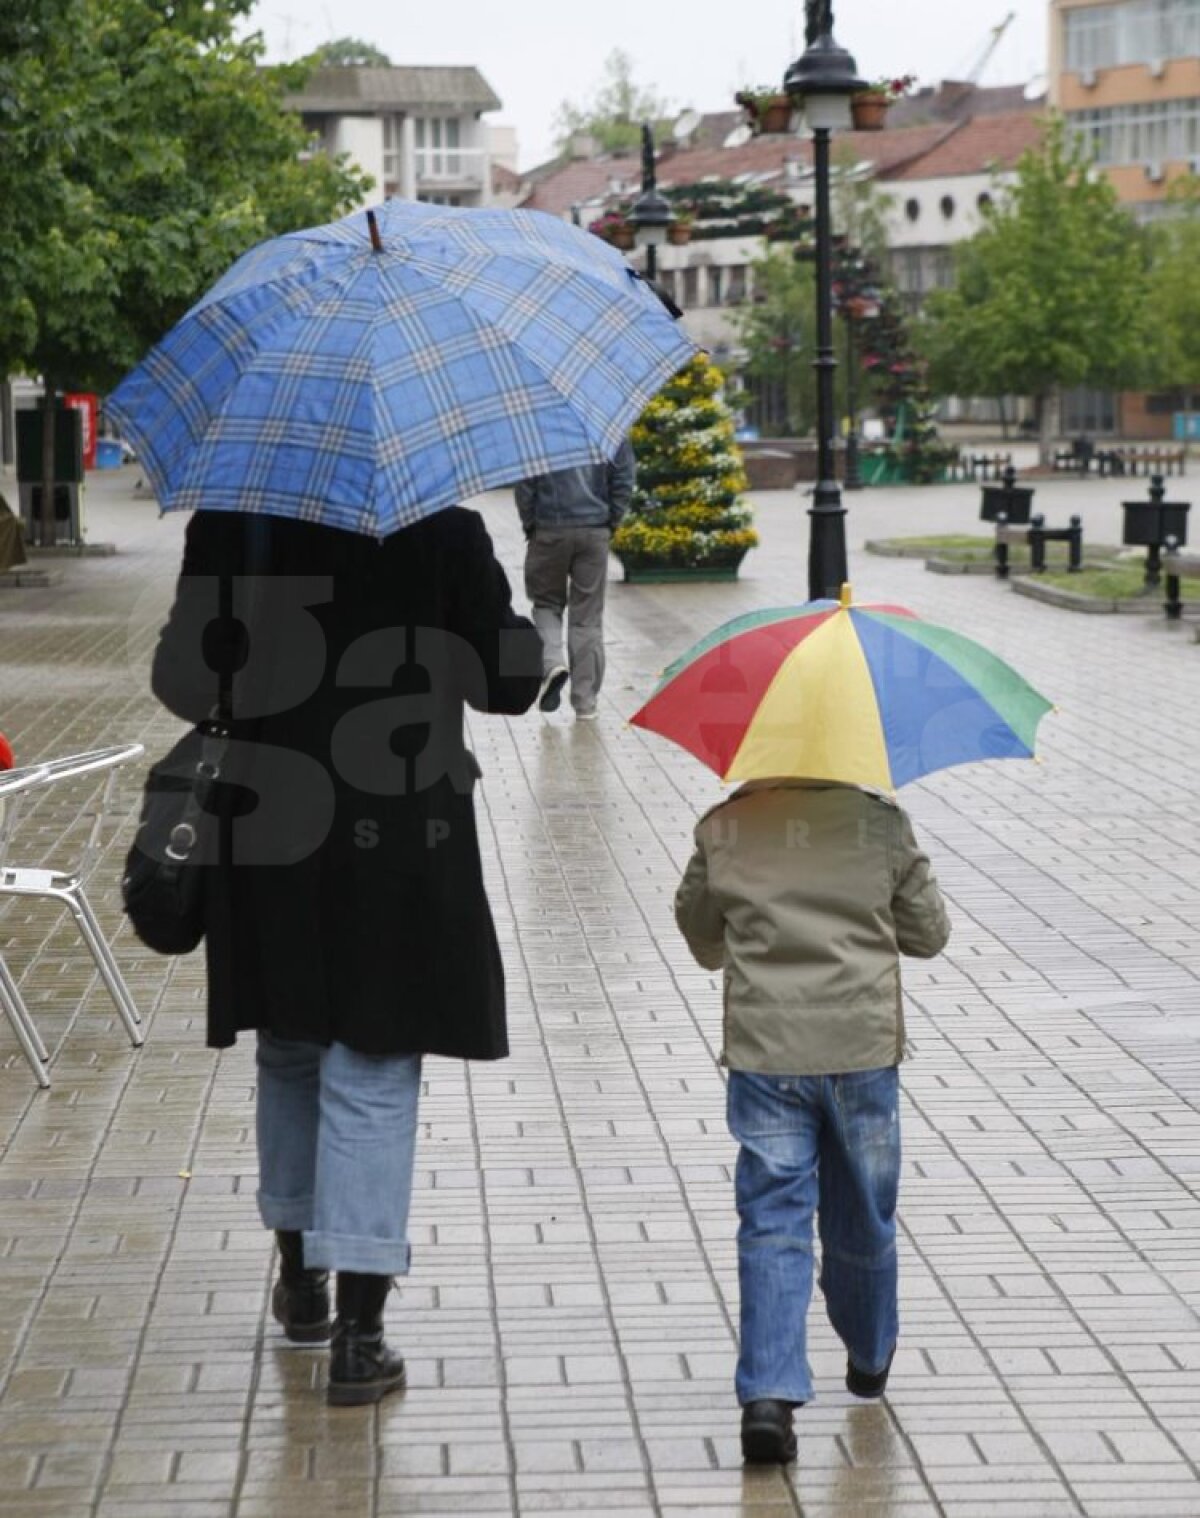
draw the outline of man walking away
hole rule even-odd
[[[525,585],[535,625],[543,641],[543,679],[538,698],[539,710],[550,713],[559,707],[563,687],[570,678],[572,704],[577,720],[594,720],[605,666],[602,626],[610,536],[629,509],[636,476],[632,445],[626,439],[612,463],[566,469],[524,481],[516,487],[516,501],[527,542]],[[567,612],[567,659],[563,655],[563,612]]]

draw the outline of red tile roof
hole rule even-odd
[[[701,148],[675,152],[659,158],[658,175],[660,187],[694,183],[709,177],[727,179],[748,173],[786,176],[789,159],[807,167],[811,161],[811,143],[799,136],[781,135],[761,136],[737,148]],[[573,204],[610,196],[613,180],[623,181],[629,188],[624,192],[633,197],[640,192],[640,159],[633,155],[571,162],[538,178],[523,206],[565,215]],[[897,130],[838,135],[838,146],[846,145],[858,159],[871,161],[879,178],[895,177],[912,160],[928,153],[950,134],[963,129],[952,124],[938,123]]]
[[[1026,111],[1008,114],[983,116],[962,123],[938,144],[918,158],[901,167],[887,177],[904,180],[937,178],[984,173],[994,168],[1011,169],[1024,152],[1038,144],[1043,130],[1040,118]]]

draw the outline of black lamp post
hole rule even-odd
[[[642,193],[632,207],[629,219],[634,229],[635,242],[646,249],[646,276],[652,280],[657,279],[657,249],[666,242],[668,230],[674,219],[670,204],[657,190],[654,137],[649,123],[642,125]]]
[[[808,128],[812,131],[816,201],[816,350],[818,434],[817,480],[810,510],[809,599],[837,598],[848,575],[843,504],[836,476],[833,321],[832,316],[832,226],[830,196],[830,141],[832,131],[851,125],[850,97],[866,85],[858,75],[854,58],[833,39],[833,0],[806,0],[806,51],[788,68],[783,88],[803,109]]]

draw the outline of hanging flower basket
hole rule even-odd
[[[635,235],[632,227],[626,224],[621,226],[613,228],[608,238],[612,246],[621,251],[631,251],[635,245]]]
[[[681,246],[690,242],[692,234],[692,227],[690,223],[684,223],[677,221],[668,226],[667,238],[670,245]]]
[[[887,113],[891,102],[885,95],[873,92],[862,92],[851,97],[851,111],[854,130],[863,131],[877,131],[885,128]]]

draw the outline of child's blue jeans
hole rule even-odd
[[[728,1125],[740,1148],[736,1173],[741,1343],[735,1384],[740,1404],[766,1397],[800,1404],[813,1398],[806,1343],[806,1320],[813,1285],[813,1217],[818,1214],[822,1256],[820,1283],[829,1317],[856,1367],[871,1374],[886,1365],[898,1335],[895,1221],[900,1162],[898,1071],[892,1067],[830,1076],[782,1076],[731,1071],[728,1084]]]

